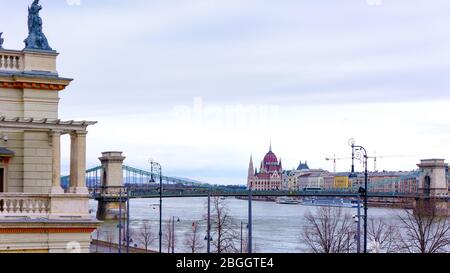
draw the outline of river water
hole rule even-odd
[[[255,252],[276,253],[298,253],[305,252],[300,241],[301,228],[305,225],[304,215],[309,211],[313,212],[318,208],[299,205],[285,205],[272,202],[260,202],[254,201],[253,206],[253,240],[255,247]],[[168,198],[163,200],[163,225],[167,224],[168,220],[174,216],[176,220],[175,225],[176,242],[175,247],[176,253],[189,251],[183,243],[186,235],[192,228],[192,222],[200,220],[202,239],[206,234],[206,222],[203,218],[207,212],[207,198]],[[152,250],[158,250],[159,212],[159,199],[132,199],[130,203],[130,229],[138,230],[142,225],[142,221],[149,221],[155,240],[151,246]],[[246,224],[248,220],[248,201],[231,198],[225,200],[230,213],[237,225],[239,234],[241,222],[244,222],[244,239],[246,235]],[[381,208],[369,208],[369,217],[382,218],[389,221],[398,219],[398,215],[402,213],[402,210]],[[100,239],[107,240],[108,234],[115,234],[117,241],[117,222],[111,221],[104,223],[99,234]],[[97,201],[91,201],[90,205],[94,216],[97,208]],[[357,208],[344,208],[351,215],[357,215]],[[134,235],[132,246],[136,243],[140,246],[137,235]],[[98,234],[94,233],[94,239]]]

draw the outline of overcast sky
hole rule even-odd
[[[296,167],[300,160],[308,160],[310,167],[332,170],[334,166],[324,158],[333,156],[346,157],[352,155],[347,143],[352,136],[372,154],[377,153],[379,170],[413,170],[421,158],[450,158],[450,0],[163,0],[42,0],[44,31],[52,47],[59,52],[58,69],[61,76],[75,79],[69,88],[61,93],[60,113],[61,119],[94,120],[100,123],[91,128],[88,140],[88,167],[97,166],[101,150],[124,150],[129,165],[147,169],[149,157],[159,161],[167,175],[186,177],[212,183],[245,183],[250,153],[257,166],[272,142],[274,152],[282,158],[284,167],[290,169]],[[4,31],[5,49],[22,49],[27,35],[27,7],[32,0],[1,0],[0,32]],[[64,171],[68,171],[69,143],[65,136],[63,161]],[[338,170],[347,171],[351,165],[347,159],[338,162]]]

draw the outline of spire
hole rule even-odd
[[[3,45],[4,39],[2,37],[3,32],[0,32],[0,49],[4,48],[2,47]]]
[[[269,151],[272,152],[272,141],[270,141],[270,146]]]
[[[254,170],[253,162],[253,158],[251,154],[250,160],[248,173],[249,177],[253,176],[253,168]]]

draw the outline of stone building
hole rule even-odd
[[[39,16],[39,12],[42,8],[36,0],[29,10],[29,35],[26,48],[22,50],[12,50],[0,49],[0,252],[89,252],[90,236],[99,224],[97,220],[91,218],[89,211],[89,196],[85,183],[87,127],[96,123],[85,121],[61,121],[58,114],[59,93],[67,88],[72,80],[58,75],[56,64],[58,53],[50,49],[42,32],[42,21]],[[71,139],[70,178],[70,189],[65,193],[60,185],[61,163],[61,135],[69,134]]]
[[[283,174],[283,170],[281,160],[279,161],[276,155],[272,151],[272,147],[270,147],[269,152],[265,156],[261,163],[259,171],[256,169],[254,169],[253,160],[251,157],[250,161],[248,175],[247,186],[253,190],[261,191],[265,191],[282,190],[283,180],[282,176]]]

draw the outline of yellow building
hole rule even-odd
[[[350,180],[348,176],[335,176],[334,179],[334,189],[346,189],[351,187],[352,186]]]

